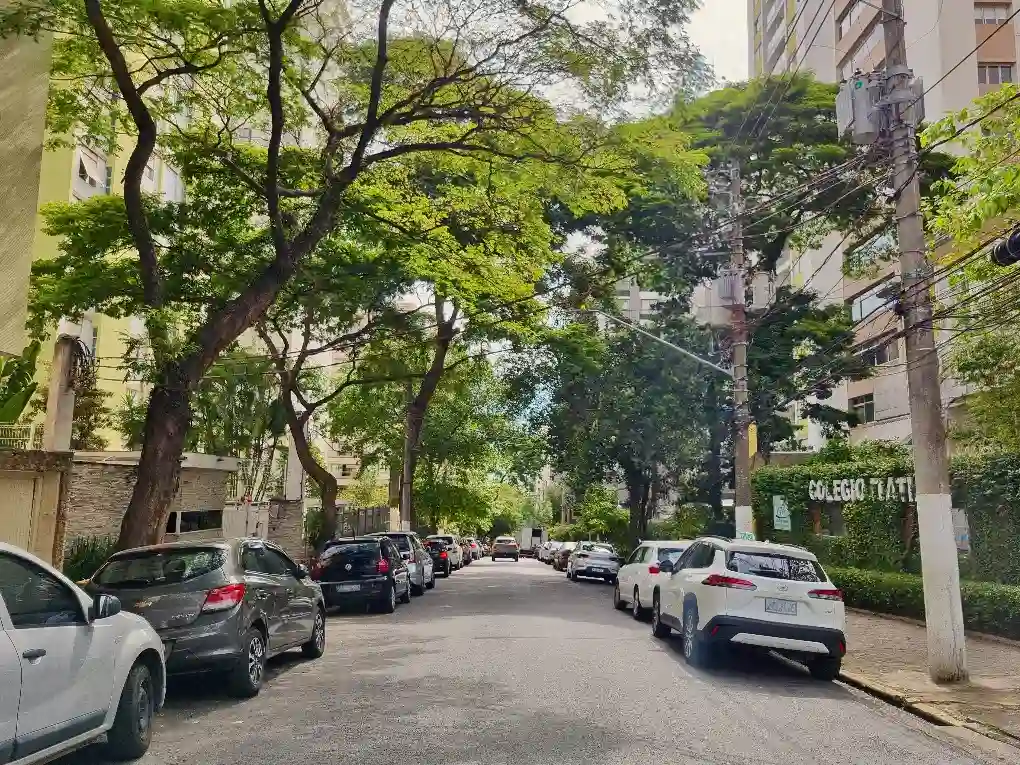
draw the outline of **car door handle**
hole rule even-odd
[[[26,649],[22,654],[23,658],[30,661],[39,659],[45,656],[47,652],[45,649],[41,648]]]

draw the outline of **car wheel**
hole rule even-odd
[[[613,600],[614,608],[617,610],[625,610],[627,606],[626,602],[622,600],[618,582],[614,589]]]
[[[121,693],[113,725],[107,734],[106,751],[112,760],[133,760],[141,757],[148,749],[151,741],[152,725],[156,704],[156,694],[153,679],[147,666],[138,662],[131,668]]]
[[[426,589],[430,590],[435,588],[436,582],[436,578],[434,569],[429,580],[425,585]]]
[[[424,585],[424,574],[423,577],[423,584],[419,586],[413,583],[414,582],[409,582],[409,590],[412,595],[419,596],[423,595],[425,590]]]
[[[266,657],[266,638],[258,628],[253,627],[249,629],[245,635],[243,656],[232,671],[229,683],[232,694],[238,697],[247,698],[256,696],[259,692],[263,683]]]
[[[407,583],[406,583],[404,592],[400,598],[400,603],[407,604],[411,603],[412,595],[412,585],[409,579]]]
[[[379,610],[383,613],[391,614],[396,610],[397,602],[395,583],[389,583],[384,593],[380,602]]]
[[[519,562],[519,556],[515,556],[514,558],[514,562]]]
[[[494,562],[496,561],[496,557],[494,554],[491,558],[492,562]]]
[[[451,566],[449,562],[447,562],[443,574],[444,578],[449,578],[452,572]]]
[[[313,626],[313,631],[309,641],[302,645],[302,653],[306,658],[315,659],[319,658],[323,655],[325,647],[325,616],[324,612],[321,608],[317,608]]]
[[[685,659],[690,666],[704,666],[709,664],[711,652],[710,648],[700,637],[697,630],[698,612],[696,606],[690,605],[684,610],[683,651]]]
[[[638,587],[635,587],[634,590],[631,611],[632,609],[632,617],[638,621],[642,620],[645,614],[645,611],[641,604]]]
[[[659,593],[655,592],[653,595],[652,618],[652,635],[659,638],[665,638],[669,636],[671,632],[671,627],[661,621],[661,611]]]
[[[808,670],[813,678],[823,681],[832,681],[838,678],[841,668],[841,659],[833,657],[826,657],[813,660],[807,663]]]

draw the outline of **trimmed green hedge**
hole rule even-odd
[[[923,620],[925,615],[922,579],[918,575],[847,568],[826,568],[830,578],[843,592],[846,605],[877,612],[915,618]],[[987,582],[962,581],[961,588],[965,625],[967,629],[1020,640],[1020,587]]]

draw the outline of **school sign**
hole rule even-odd
[[[835,502],[852,502],[866,499],[897,500],[904,502],[915,502],[914,480],[912,476],[902,476],[900,477],[881,477],[823,480],[809,480],[808,485],[809,499],[816,501]]]

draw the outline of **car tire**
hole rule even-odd
[[[313,631],[312,635],[308,641],[302,645],[302,653],[304,657],[311,659],[318,659],[324,654],[325,646],[325,614],[323,608],[317,608],[313,626]]]
[[[449,562],[447,562],[443,574],[444,578],[448,578],[451,576],[452,570],[451,566]]]
[[[615,609],[621,611],[625,610],[627,606],[626,602],[622,600],[618,582],[614,588],[613,599],[613,604]]]
[[[615,576],[611,576],[604,579],[607,583],[615,585],[617,582],[617,577]]]
[[[661,621],[661,613],[659,592],[653,593],[652,634],[658,638],[667,638],[671,632],[671,627]]]
[[[631,606],[632,617],[637,621],[642,621],[645,616],[645,609],[641,606],[640,599],[640,595],[638,587],[634,587],[633,598]]]
[[[514,563],[519,562],[519,556],[515,556],[514,559]]]
[[[684,617],[683,621],[684,627],[682,638],[684,658],[689,665],[696,667],[702,667],[707,666],[711,663],[712,653],[711,647],[703,641],[697,630],[698,618],[698,611],[696,605],[688,605],[684,610]]]
[[[423,581],[423,585],[420,586],[409,582],[409,590],[412,595],[416,596],[420,596],[424,594],[425,590],[424,583],[424,578]]]
[[[436,577],[434,569],[429,580],[425,586],[427,590],[431,590],[435,588],[436,584]]]
[[[382,613],[391,614],[395,612],[397,603],[395,584],[391,582],[387,586],[379,603],[378,609]]]
[[[838,678],[841,668],[841,659],[834,657],[825,657],[813,660],[807,663],[807,667],[812,677],[817,680],[829,682],[833,681]]]
[[[105,750],[110,759],[117,761],[135,760],[145,754],[151,742],[152,726],[157,702],[155,686],[150,670],[144,663],[136,663],[130,670],[121,693],[113,725],[107,734]]]
[[[496,560],[496,556],[493,555],[491,558],[492,562],[495,562]]]
[[[256,627],[251,627],[245,634],[243,643],[244,647],[242,658],[236,664],[229,677],[229,686],[231,694],[239,698],[251,698],[258,695],[264,680],[267,644],[265,635]]]
[[[411,603],[412,597],[412,585],[409,579],[406,585],[404,592],[400,598],[400,602],[403,604],[407,604]]]

